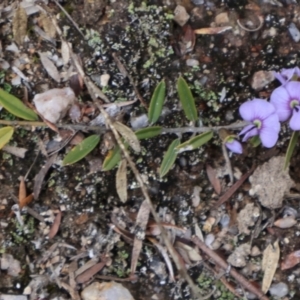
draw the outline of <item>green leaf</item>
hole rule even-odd
[[[213,133],[212,131],[208,131],[192,138],[189,140],[181,144],[176,147],[177,152],[180,153],[186,151],[190,151],[200,147],[205,144],[213,137]]]
[[[6,126],[8,127],[4,127],[0,129],[0,149],[2,149],[8,142],[11,138],[13,134],[14,130],[14,128],[10,126]]]
[[[152,124],[156,122],[159,118],[161,114],[163,105],[164,104],[166,88],[166,85],[164,80],[162,80],[157,86],[155,89],[153,94],[151,100],[148,113],[148,117],[150,124]]]
[[[102,166],[102,170],[104,171],[108,171],[114,168],[121,160],[121,150],[119,146],[120,145],[116,145],[113,150],[109,151],[109,152],[105,158]]]
[[[198,116],[197,117],[197,112],[195,104],[194,98],[189,87],[188,86],[187,82],[181,77],[180,76],[177,82],[177,89],[179,96],[180,101],[184,110],[186,116],[188,120],[192,121],[196,121]]]
[[[158,126],[151,126],[153,127],[144,128],[136,131],[135,133],[137,137],[139,140],[144,139],[146,139],[154,137],[160,135],[162,131],[162,127]]]
[[[164,156],[162,163],[160,167],[160,177],[162,177],[166,175],[169,171],[173,165],[176,159],[177,155],[176,147],[179,145],[180,141],[179,139],[175,139],[170,145],[167,151]]]
[[[12,114],[23,119],[31,121],[38,120],[38,115],[24,104],[24,103],[14,96],[10,94],[2,89],[0,89],[0,105],[1,105]]]
[[[294,131],[291,137],[286,154],[285,158],[284,169],[285,171],[288,166],[290,162],[293,152],[297,143],[297,142],[299,135],[299,131]]]
[[[70,165],[75,163],[82,159],[88,154],[96,147],[100,140],[100,136],[98,135],[91,135],[85,139],[79,144],[72,149],[65,157],[63,161],[63,165]]]
[[[255,135],[257,136],[253,136],[249,141],[252,147],[256,148],[257,147],[261,144],[261,141],[259,135]]]

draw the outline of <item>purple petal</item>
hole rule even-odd
[[[242,154],[243,150],[241,143],[234,139],[232,141],[228,142],[225,143],[226,147],[231,151],[234,153],[241,154]]]
[[[273,147],[276,143],[278,139],[280,129],[280,125],[277,114],[273,114],[265,120],[264,120],[262,128],[259,131],[259,135],[262,143],[265,147],[269,148]]]
[[[297,107],[293,109],[292,117],[291,118],[289,124],[291,129],[295,131],[298,130],[300,130],[300,108],[298,105]]]
[[[300,98],[300,94],[299,96],[300,90],[300,82],[296,81],[291,81],[286,84],[285,87],[289,95],[290,100],[299,100]]]
[[[249,131],[256,126],[252,124],[248,124],[250,125],[245,126],[239,134],[239,136],[243,135]]]
[[[297,75],[298,68],[297,67],[295,68],[284,69],[281,71],[281,75],[282,75],[287,79],[285,80],[290,81],[294,75]]]
[[[294,70],[295,70],[295,74],[299,77],[300,77],[300,71],[299,67],[295,67]]]
[[[248,121],[252,121],[256,119],[263,120],[269,116],[271,114],[275,112],[275,107],[271,104],[265,100],[261,99],[254,99],[251,101],[249,101],[242,104],[239,109],[240,114],[244,120]]]
[[[270,102],[275,106],[277,115],[278,115],[279,119],[279,121],[285,121],[290,117],[292,112],[292,108],[290,106],[290,96],[287,90],[286,85],[277,88],[273,91],[270,98]]]
[[[259,134],[259,132],[257,128],[255,126],[254,128],[247,132],[243,138],[242,141],[244,142],[248,140],[250,138]]]
[[[285,78],[286,77],[283,77],[281,73],[275,72],[273,70],[273,74],[275,78],[279,81],[281,81],[279,82],[283,85],[288,82],[287,81]]]
[[[280,124],[278,116],[276,113],[274,113],[264,120],[262,124],[262,129],[261,127],[260,131],[264,129],[265,128],[269,128],[278,133],[279,133],[280,129]]]

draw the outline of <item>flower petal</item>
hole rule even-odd
[[[265,100],[261,99],[254,99],[251,101],[249,101],[242,104],[239,109],[240,114],[244,120],[248,121],[252,121],[256,119],[263,120],[269,116],[271,114],[275,112],[275,107],[270,103]]]
[[[245,135],[242,140],[244,142],[248,140],[250,138],[259,134],[259,132],[257,128],[255,126],[254,128],[248,131]]]
[[[295,67],[295,68],[284,69],[281,71],[281,75],[285,77],[286,79],[286,81],[290,81],[294,75],[298,75],[297,76],[299,75],[297,73],[299,69],[297,68],[299,67]]]
[[[290,117],[292,113],[292,109],[290,106],[290,96],[288,92],[285,84],[285,86],[281,86],[275,89],[272,93],[270,97],[270,102],[275,106],[277,115],[278,115],[279,119],[279,121],[285,121]]]
[[[283,85],[286,83],[287,83],[287,81],[285,77],[283,76],[282,75],[282,74],[278,72],[274,72],[273,70],[273,74],[276,79]]]
[[[278,139],[279,134],[274,131],[273,130],[269,128],[264,128],[266,129],[261,130],[260,134],[260,138],[263,145],[264,146],[267,148],[272,148],[276,143]]]
[[[296,81],[290,81],[292,82],[288,82],[285,86],[285,90],[286,89],[289,95],[289,99],[292,100],[299,100],[300,98],[300,82]]]
[[[240,131],[239,136],[243,135],[249,131],[253,128],[255,128],[255,125],[251,124],[250,124],[246,126],[241,130],[241,133]]]
[[[225,143],[226,147],[231,151],[234,153],[241,154],[242,154],[243,150],[241,143],[234,139],[232,141],[228,142]]]
[[[279,122],[278,115],[276,114],[271,115],[271,116],[264,120],[262,128],[259,131],[259,135],[262,143],[265,147],[269,148],[273,147],[276,143],[278,139],[280,128],[280,124]]]
[[[291,118],[289,124],[291,129],[295,131],[298,130],[300,130],[300,108],[298,105],[297,107],[293,109],[292,117]]]

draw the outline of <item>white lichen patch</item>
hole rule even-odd
[[[252,185],[251,191],[249,191],[251,195],[257,195],[262,206],[271,209],[281,208],[283,199],[285,193],[288,193],[291,188],[294,184],[294,181],[290,177],[288,170],[284,170],[284,157],[279,156],[272,158],[267,162],[257,168],[253,174],[249,179]]]
[[[247,244],[245,243],[236,248],[233,253],[229,256],[227,260],[232,266],[237,267],[243,267],[245,266],[247,262],[247,258],[250,254],[251,250],[251,248],[250,244]]]
[[[255,222],[259,216],[260,212],[258,207],[254,206],[254,203],[248,203],[239,213],[237,218],[238,224],[239,233],[241,234],[243,233],[247,235],[251,234],[250,233],[250,230],[247,228],[255,225]]]

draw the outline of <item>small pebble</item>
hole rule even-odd
[[[188,13],[186,11],[185,7],[181,6],[182,5],[177,5],[177,6],[174,11],[174,21],[181,26],[184,26],[186,24],[190,17]]]
[[[280,282],[276,284],[272,284],[272,285],[269,290],[269,291],[272,296],[276,296],[277,298],[281,298],[286,296],[289,292],[289,290],[287,284],[282,282]]]
[[[100,84],[102,87],[106,87],[108,84],[110,77],[110,75],[108,74],[104,74],[100,76]]]
[[[194,67],[199,66],[199,61],[195,59],[187,59],[186,61],[186,65],[190,67]]]
[[[210,247],[213,242],[214,242],[215,238],[214,234],[210,234],[212,233],[208,234],[205,238],[205,242],[206,246]]]
[[[251,85],[251,87],[255,90],[259,90],[263,88],[270,83],[275,79],[274,75],[272,71],[264,71],[260,70],[262,71],[255,72],[252,78]]]
[[[288,28],[289,32],[291,36],[295,42],[299,42],[300,40],[300,33],[298,29],[294,23],[291,23]]]
[[[147,125],[148,127],[149,121],[148,116],[145,114],[141,114],[143,115],[131,117],[130,122],[131,126],[134,130],[146,127]]]
[[[230,218],[228,214],[224,214],[221,218],[220,223],[221,224],[223,228],[227,228],[228,227],[230,222]]]
[[[225,12],[218,14],[215,18],[215,23],[219,26],[221,26],[228,25],[230,22],[228,15],[228,13],[226,12]]]
[[[83,290],[81,294],[83,300],[134,300],[134,299],[128,290],[120,284],[115,282],[105,282],[101,283],[97,282],[94,282]]]
[[[296,223],[297,225],[297,221],[293,216],[289,216],[284,218],[279,219],[274,222],[274,226],[284,229],[286,228],[290,228],[294,226]]]
[[[191,0],[194,5],[203,5],[204,4],[204,0]]]

